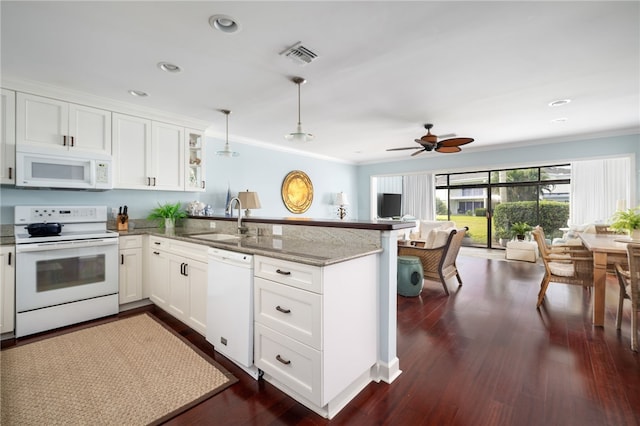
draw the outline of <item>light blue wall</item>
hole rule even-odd
[[[448,172],[490,169],[526,165],[537,165],[554,164],[589,158],[600,158],[623,155],[633,154],[635,159],[635,200],[631,200],[637,205],[640,201],[640,135],[635,135],[534,145],[500,150],[472,151],[468,149],[456,154],[426,153],[413,160],[408,160],[362,165],[358,167],[357,187],[359,211],[358,215],[360,219],[369,219],[370,191],[371,176],[406,174],[420,172]]]
[[[10,186],[3,186],[0,190],[0,224],[13,224],[13,206],[21,204],[76,204],[105,205],[112,207],[128,205],[130,218],[144,218],[157,203],[180,202],[186,205],[189,201],[199,200],[212,206],[216,214],[223,214],[224,210],[228,185],[233,196],[240,191],[249,190],[258,192],[262,206],[260,210],[253,211],[254,217],[301,217],[331,219],[337,219],[333,202],[337,192],[343,191],[352,199],[348,217],[352,218],[351,211],[356,212],[356,166],[339,162],[324,160],[230,141],[232,148],[240,153],[240,157],[228,158],[215,156],[215,150],[221,150],[224,142],[205,137],[207,152],[207,168],[206,175],[207,189],[205,193],[133,190],[114,190],[99,192],[54,190],[16,189]],[[283,203],[280,192],[283,179],[291,170],[303,170],[310,178],[314,188],[313,202],[309,210],[303,214],[295,215],[287,210]]]
[[[357,212],[356,198],[356,165],[309,157],[288,152],[277,151],[257,146],[238,143],[230,141],[231,149],[240,153],[240,157],[230,158],[216,156],[214,151],[223,149],[223,141],[206,137],[207,149],[207,192],[200,197],[201,201],[212,205],[216,214],[223,213],[228,186],[230,187],[232,195],[248,190],[258,192],[262,208],[252,212],[254,216],[271,218],[294,217],[337,219],[336,208],[333,204],[337,193],[342,191],[346,193],[350,200],[349,210]],[[313,185],[313,202],[308,211],[302,214],[293,214],[286,209],[281,196],[282,183],[287,174],[294,170],[301,170],[308,175]],[[348,218],[353,218],[350,212]]]
[[[635,177],[636,205],[640,199],[640,135],[619,137],[539,145],[499,150],[469,152],[469,150],[453,155],[431,153],[418,159],[362,165],[358,166],[259,147],[230,141],[232,148],[240,153],[240,157],[232,158],[216,157],[214,151],[222,149],[223,141],[205,138],[207,149],[207,192],[201,193],[154,191],[115,190],[100,192],[49,190],[27,190],[3,186],[0,191],[0,223],[9,224],[13,222],[13,207],[18,204],[102,204],[112,207],[128,205],[131,218],[144,218],[157,203],[200,200],[213,206],[217,215],[223,213],[228,184],[234,196],[238,191],[250,190],[258,192],[263,209],[253,211],[254,217],[301,217],[331,219],[337,218],[332,202],[337,192],[344,191],[350,197],[349,219],[369,219],[370,176],[401,174],[429,171],[446,172],[516,166],[529,164],[542,165],[581,159],[633,154],[635,158]],[[282,201],[280,192],[283,179],[291,170],[301,170],[308,174],[314,186],[314,200],[310,209],[302,215],[294,215],[287,210]]]

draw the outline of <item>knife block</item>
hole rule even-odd
[[[116,227],[117,231],[128,231],[128,215],[118,214],[117,216],[116,223]]]

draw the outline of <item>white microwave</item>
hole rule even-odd
[[[112,179],[112,161],[107,159],[98,159],[73,156],[64,156],[23,152],[16,152],[16,186],[23,187],[52,188],[107,190],[113,188]]]

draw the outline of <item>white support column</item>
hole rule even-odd
[[[381,231],[381,244],[384,251],[380,254],[379,273],[379,295],[378,356],[377,370],[378,379],[391,384],[401,373],[399,362],[396,351],[397,341],[397,245],[398,231]]]

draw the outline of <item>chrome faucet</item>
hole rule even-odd
[[[237,225],[237,231],[240,235],[241,234],[245,233],[247,230],[247,228],[242,226],[242,204],[239,198],[237,197],[233,197],[229,202],[228,206],[227,207],[226,212],[232,216],[233,207],[233,202],[236,201],[237,203],[238,214]]]

